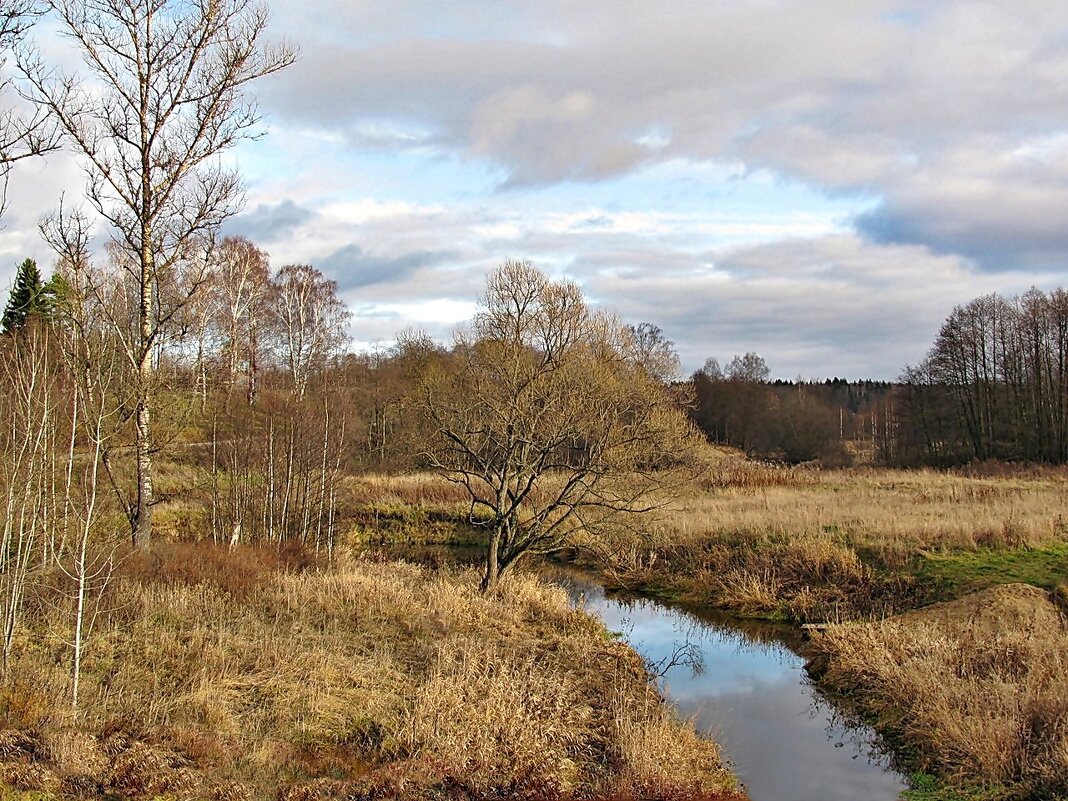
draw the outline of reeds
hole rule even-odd
[[[915,766],[961,783],[1010,785],[1012,798],[1059,798],[1068,792],[1068,629],[1061,614],[1044,591],[1021,585],[1006,585],[942,606],[877,623],[832,627],[815,639],[813,668],[823,685],[849,694],[886,734],[901,743],[912,756]]]

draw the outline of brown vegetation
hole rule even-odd
[[[925,574],[925,568],[939,559],[953,560],[963,555],[980,560],[1063,550],[1068,540],[1068,473],[1058,468],[953,473],[865,468],[831,471],[760,464],[721,450],[711,455],[702,486],[679,500],[647,530],[642,547],[621,548],[613,555],[622,567],[621,582],[748,613],[820,622],[890,614],[1001,581],[993,569],[952,586]],[[1025,573],[1014,580],[1031,580]]]
[[[647,329],[642,336],[610,315],[590,309],[573,281],[552,281],[528,262],[506,262],[490,275],[470,330],[458,335],[450,357],[422,370],[417,397],[432,430],[422,452],[429,467],[463,489],[469,498],[468,521],[486,532],[487,554],[483,585],[488,592],[528,554],[553,552],[581,536],[599,533],[662,506],[679,480],[671,469],[684,464],[700,441],[662,381],[666,361],[662,350],[651,349]]]
[[[62,658],[65,630],[52,605],[60,577],[35,589],[13,652],[9,680],[0,695],[0,782],[53,795],[107,795],[141,799],[165,794],[230,799],[276,795],[281,799],[417,797],[447,792],[455,797],[728,797],[734,782],[721,765],[714,746],[676,723],[650,683],[638,657],[585,614],[571,609],[563,592],[528,576],[513,576],[493,599],[481,595],[475,573],[348,558],[331,571],[314,570],[303,552],[242,548],[231,551],[203,545],[157,545],[152,553],[127,557],[103,596],[82,667],[83,713],[75,714],[68,705],[70,674]]]
[[[832,626],[815,639],[813,669],[824,685],[849,695],[883,732],[906,748],[917,767],[962,782],[1010,786],[1007,798],[1055,798],[1068,793],[1068,625],[1047,592],[1025,585],[1002,585],[955,601],[874,623]]]

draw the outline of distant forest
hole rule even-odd
[[[1034,289],[1011,299],[993,293],[954,309],[945,321],[929,353],[919,365],[905,367],[898,382],[828,380],[821,382],[768,382],[769,368],[756,353],[736,357],[723,369],[713,358],[692,377],[694,401],[690,416],[712,441],[741,448],[751,455],[794,463],[816,460],[833,465],[844,464],[859,455],[887,464],[906,466],[949,466],[987,460],[1017,461],[1062,464],[1068,462],[1068,292],[1060,288],[1047,293]]]
[[[409,331],[394,345],[356,354],[346,349],[346,311],[333,283],[309,265],[288,265],[271,274],[267,254],[245,239],[232,238],[225,241],[195,297],[183,291],[178,275],[155,341],[155,394],[160,400],[160,439],[178,438],[191,426],[211,431],[214,470],[232,475],[277,474],[301,490],[259,501],[253,484],[227,484],[225,499],[219,497],[213,528],[228,529],[238,520],[258,519],[264,529],[303,525],[305,517],[329,519],[331,504],[326,476],[344,470],[420,469],[426,423],[413,400],[416,373],[430,360],[450,361],[451,348]],[[1020,297],[984,296],[951,311],[924,361],[904,368],[899,381],[771,381],[769,365],[755,352],[737,356],[722,366],[713,358],[688,379],[678,380],[674,344],[651,322],[632,327],[649,361],[663,365],[660,376],[709,441],[739,448],[752,457],[794,464],[817,461],[826,466],[843,466],[858,461],[897,465],[950,466],[991,459],[1059,464],[1068,462],[1068,292],[1060,288],[1048,293],[1033,289]],[[71,300],[96,306],[103,318],[123,313],[123,292],[79,286],[79,273],[62,262],[52,282],[43,282],[35,264],[22,263],[2,321],[9,340],[3,349],[13,365],[29,343],[9,338],[35,321],[70,319]],[[136,378],[115,376],[114,448],[130,443],[128,387]],[[250,508],[265,502],[271,510]]]

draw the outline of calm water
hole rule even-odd
[[[692,657],[699,655],[704,670],[695,675],[692,665],[682,664],[667,669],[662,680],[665,693],[685,717],[695,716],[698,728],[717,741],[754,801],[895,801],[906,786],[903,777],[889,768],[887,759],[875,752],[871,731],[846,727],[831,704],[817,694],[803,671],[804,660],[790,647],[798,647],[795,633],[787,627],[742,624],[735,619],[693,613],[646,599],[606,597],[601,587],[582,575],[560,570],[550,577],[567,587],[573,598],[603,619],[609,630],[619,632],[645,659],[666,664],[682,645]]]

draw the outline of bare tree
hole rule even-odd
[[[108,508],[105,492],[101,489],[109,445],[116,432],[115,422],[120,412],[113,399],[123,357],[106,326],[84,326],[85,315],[78,308],[78,299],[75,295],[62,303],[57,318],[61,348],[68,372],[73,376],[70,446],[67,457],[63,510],[64,546],[55,549],[54,557],[58,569],[73,584],[67,595],[71,605],[72,631],[69,643],[71,650],[71,704],[77,710],[80,698],[81,668],[86,645],[93,628],[99,599],[113,574],[115,549],[123,528]],[[75,444],[79,431],[88,451],[76,456]],[[92,353],[94,358],[85,360],[85,353]]]
[[[246,0],[50,0],[66,33],[81,50],[90,80],[50,70],[37,58],[26,58],[21,65],[35,100],[48,108],[83,161],[87,177],[87,197],[94,209],[112,227],[115,245],[126,254],[125,266],[137,292],[136,325],[131,351],[136,371],[136,441],[137,485],[132,524],[133,542],[142,548],[150,545],[153,465],[152,412],[156,345],[168,317],[158,309],[160,281],[180,264],[197,262],[210,246],[220,223],[236,211],[240,197],[238,177],[220,164],[217,155],[242,139],[257,135],[259,119],[254,102],[245,94],[248,82],[286,67],[295,59],[294,51],[286,46],[268,48],[260,42],[268,21],[265,9]],[[185,284],[191,294],[200,288],[196,281]]]
[[[666,384],[678,379],[681,365],[674,341],[668,339],[660,327],[648,322],[643,322],[635,326],[627,326],[633,345],[633,359],[644,365],[651,375]]]
[[[244,237],[227,237],[222,243],[218,253],[214,284],[218,315],[218,322],[224,338],[228,392],[233,388],[243,362],[246,376],[246,401],[253,406],[256,396],[262,334],[268,298],[273,292],[267,254]]]
[[[0,376],[5,390],[0,400],[0,414],[4,424],[0,430],[0,515],[0,625],[2,629],[2,657],[0,675],[6,672],[25,594],[33,574],[44,565],[35,544],[49,537],[49,529],[57,516],[50,477],[59,442],[58,425],[60,398],[57,375],[50,360],[47,331],[36,323],[0,342]]]
[[[277,326],[280,355],[289,372],[297,398],[303,399],[312,373],[322,368],[328,358],[338,352],[347,339],[346,327],[350,314],[344,304],[337,296],[337,286],[312,265],[286,265],[278,271],[272,312]]]
[[[748,352],[741,356],[735,355],[728,364],[726,370],[726,376],[729,380],[756,383],[766,383],[770,376],[770,370],[765,360],[754,352]]]
[[[697,439],[692,428],[645,363],[632,358],[636,350],[631,331],[610,316],[589,311],[576,284],[550,281],[528,262],[507,262],[492,274],[470,332],[458,336],[450,359],[430,361],[421,383],[422,405],[436,432],[425,454],[431,466],[465,489],[470,501],[469,520],[489,533],[483,590],[492,591],[502,576],[527,553],[556,550],[582,533],[593,533],[668,502],[677,475],[670,469],[679,466]]]

